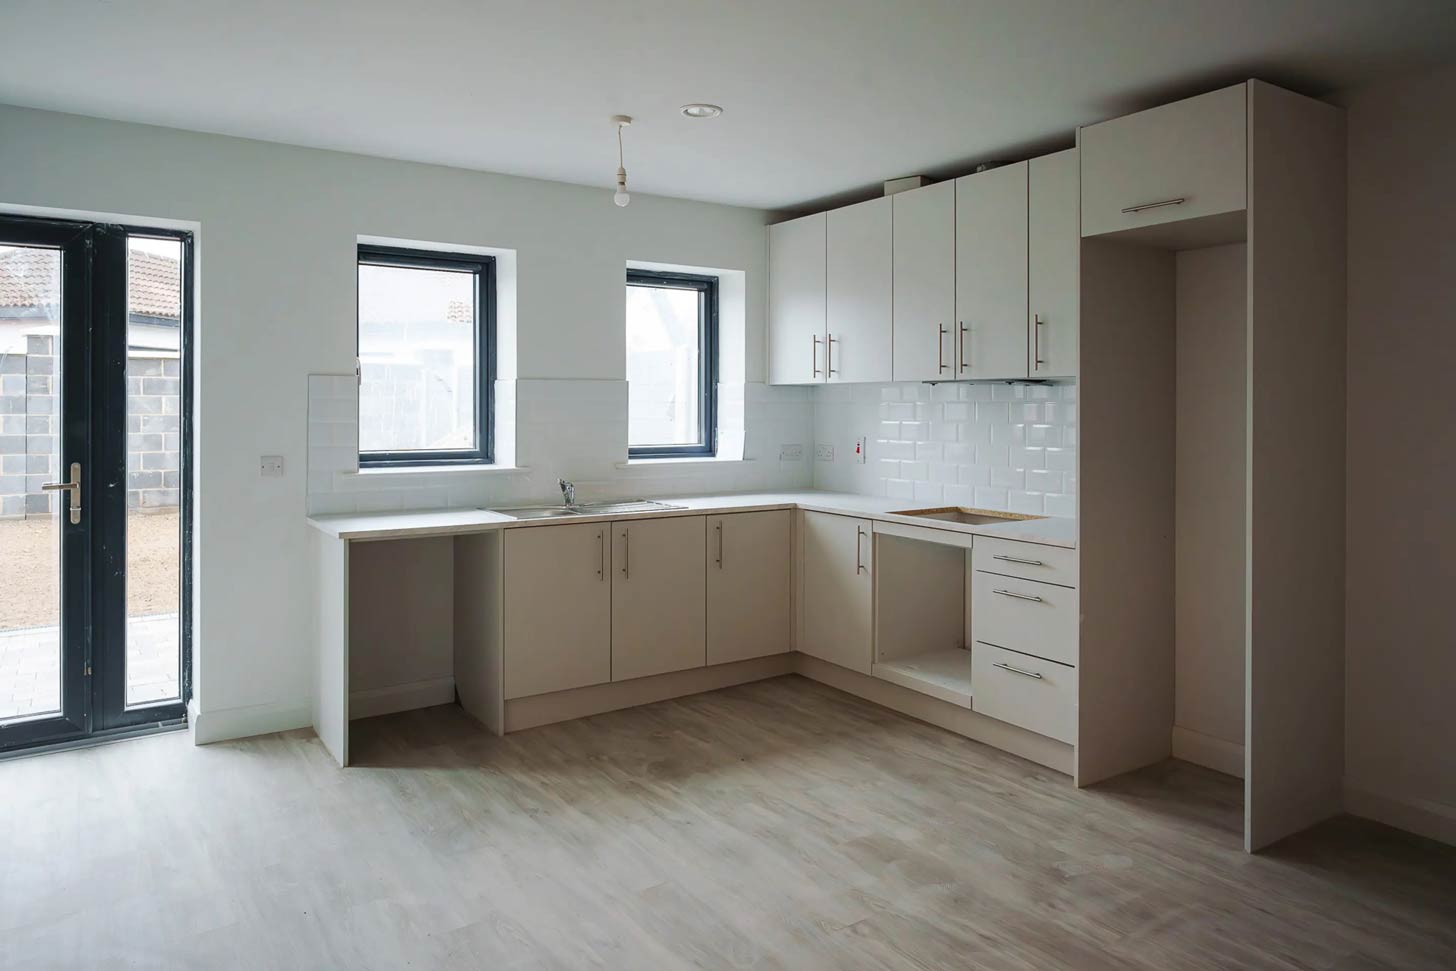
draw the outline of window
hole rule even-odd
[[[718,280],[714,277],[629,269],[626,281],[626,371],[629,388],[629,458],[716,455],[716,425],[714,411],[717,371]]]
[[[359,446],[361,467],[489,463],[493,458],[494,314],[494,261],[492,257],[362,245],[358,249]]]

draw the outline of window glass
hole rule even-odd
[[[710,278],[685,278],[668,282],[659,277],[630,275],[626,289],[626,373],[629,386],[629,452],[636,454],[700,454],[712,451],[710,344],[712,330],[708,320],[717,291]]]

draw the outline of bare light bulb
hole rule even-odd
[[[614,193],[613,200],[618,207],[625,207],[629,205],[630,201],[630,194],[624,189],[620,188]]]
[[[613,197],[614,204],[619,207],[627,207],[631,201],[626,186],[626,171],[624,165],[622,153],[622,128],[632,123],[631,116],[619,115],[612,118],[617,127],[617,137],[619,153],[619,166],[616,173],[616,190]]]

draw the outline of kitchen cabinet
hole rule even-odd
[[[801,652],[867,675],[871,673],[873,646],[873,541],[872,522],[856,518],[808,511],[802,513],[802,577],[801,634],[798,648]]]
[[[956,317],[957,340],[955,377],[965,379],[1027,378],[1028,374],[1027,213],[1028,163],[1021,162],[956,179],[955,213]]]
[[[824,369],[828,383],[885,382],[892,380],[892,201],[889,196],[830,211],[827,215],[827,316]]]
[[[711,665],[788,652],[792,649],[791,589],[791,513],[788,509],[714,516],[707,519],[707,663]]]
[[[1090,236],[1139,230],[1167,223],[1243,211],[1247,201],[1247,174],[1246,85],[1241,84],[1080,129],[1078,143],[1081,156],[1081,235]]]
[[[898,193],[892,197],[893,223],[893,372],[895,381],[928,381],[953,379],[956,375],[956,349],[955,182],[949,181]],[[1078,240],[1074,230],[1072,244]]]
[[[1079,177],[1077,149],[1072,149],[1028,161],[1028,228],[1027,273],[1030,349],[1026,365],[1031,378],[1067,378],[1077,375],[1079,320]]]
[[[504,539],[504,698],[511,699],[603,683],[612,679],[612,590],[610,567],[609,523],[559,525],[506,531]]]
[[[977,643],[972,653],[971,674],[973,689],[972,708],[979,713],[1070,744],[1076,742],[1076,668],[1005,649],[997,646]]]
[[[768,227],[768,343],[770,384],[803,384],[824,382],[826,360],[826,300],[827,214],[819,213]]]
[[[702,666],[706,663],[705,646],[705,516],[690,516],[613,522],[612,527],[612,561],[610,636],[611,681],[621,681]],[[572,609],[569,600],[558,608],[567,613]],[[536,531],[547,531],[560,527],[543,527]]]

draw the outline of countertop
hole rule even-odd
[[[1076,548],[1077,520],[1060,517],[1009,521],[986,525],[969,525],[894,514],[892,510],[922,508],[934,505],[911,500],[807,490],[794,492],[661,497],[661,501],[685,508],[673,510],[596,516],[582,515],[563,519],[521,520],[485,509],[428,510],[315,516],[308,519],[310,525],[327,535],[344,540],[379,540],[472,533],[504,528],[516,528],[648,518],[795,508],[1038,544],[1066,548]]]

